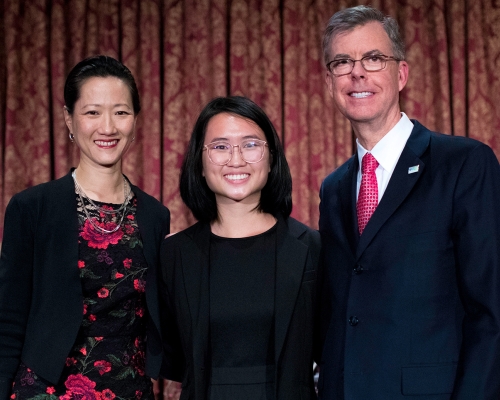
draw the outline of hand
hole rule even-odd
[[[157,380],[152,379],[154,396],[155,400],[179,400],[181,392],[181,383],[179,382],[169,380],[161,378]]]

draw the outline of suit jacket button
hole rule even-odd
[[[352,326],[356,326],[359,322],[359,320],[357,316],[351,316],[349,319],[349,324]]]
[[[359,265],[357,265],[353,268],[353,272],[356,274],[361,274],[363,272],[363,268],[362,266],[358,264]]]

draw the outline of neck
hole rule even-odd
[[[82,163],[80,163],[75,171],[76,180],[87,196],[93,200],[108,203],[118,204],[123,203],[124,199],[125,182],[120,168],[104,168],[100,169],[96,168],[92,168]]]
[[[219,219],[211,224],[211,231],[218,236],[232,238],[239,238],[257,235],[270,229],[276,222],[274,215],[255,210],[256,203],[252,205],[239,203],[230,205],[231,206],[218,204]]]
[[[381,122],[376,121],[364,122],[351,122],[353,130],[359,142],[366,150],[371,151],[380,140],[398,123],[401,118],[401,113],[399,109],[394,113],[392,113],[391,117],[386,118]]]

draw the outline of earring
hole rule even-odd
[[[74,142],[74,135],[71,133],[69,133],[69,138],[71,142]]]
[[[135,136],[133,136],[131,140],[132,142],[135,141]]]

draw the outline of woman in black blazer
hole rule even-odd
[[[242,400],[307,400],[316,398],[313,380],[313,331],[320,246],[319,234],[289,216],[292,208],[291,195],[291,175],[277,134],[269,119],[256,104],[243,97],[215,98],[204,108],[195,125],[182,168],[180,183],[181,196],[199,222],[189,228],[166,239],[162,246],[161,274],[159,278],[160,314],[165,355],[161,373],[166,378],[182,383],[181,399]]]
[[[155,325],[159,326],[154,268],[158,260],[160,243],[169,230],[169,211],[156,200],[130,183],[122,173],[122,157],[134,139],[136,118],[140,110],[139,96],[133,76],[123,64],[110,57],[98,56],[81,61],[70,73],[65,84],[65,117],[70,139],[80,150],[79,166],[63,178],[27,189],[13,197],[6,210],[2,251],[0,262],[0,399],[109,399],[114,398],[153,399],[151,380],[145,374],[145,332],[149,314],[151,343],[159,342]],[[148,362],[148,372],[156,376],[161,360],[153,346]]]

